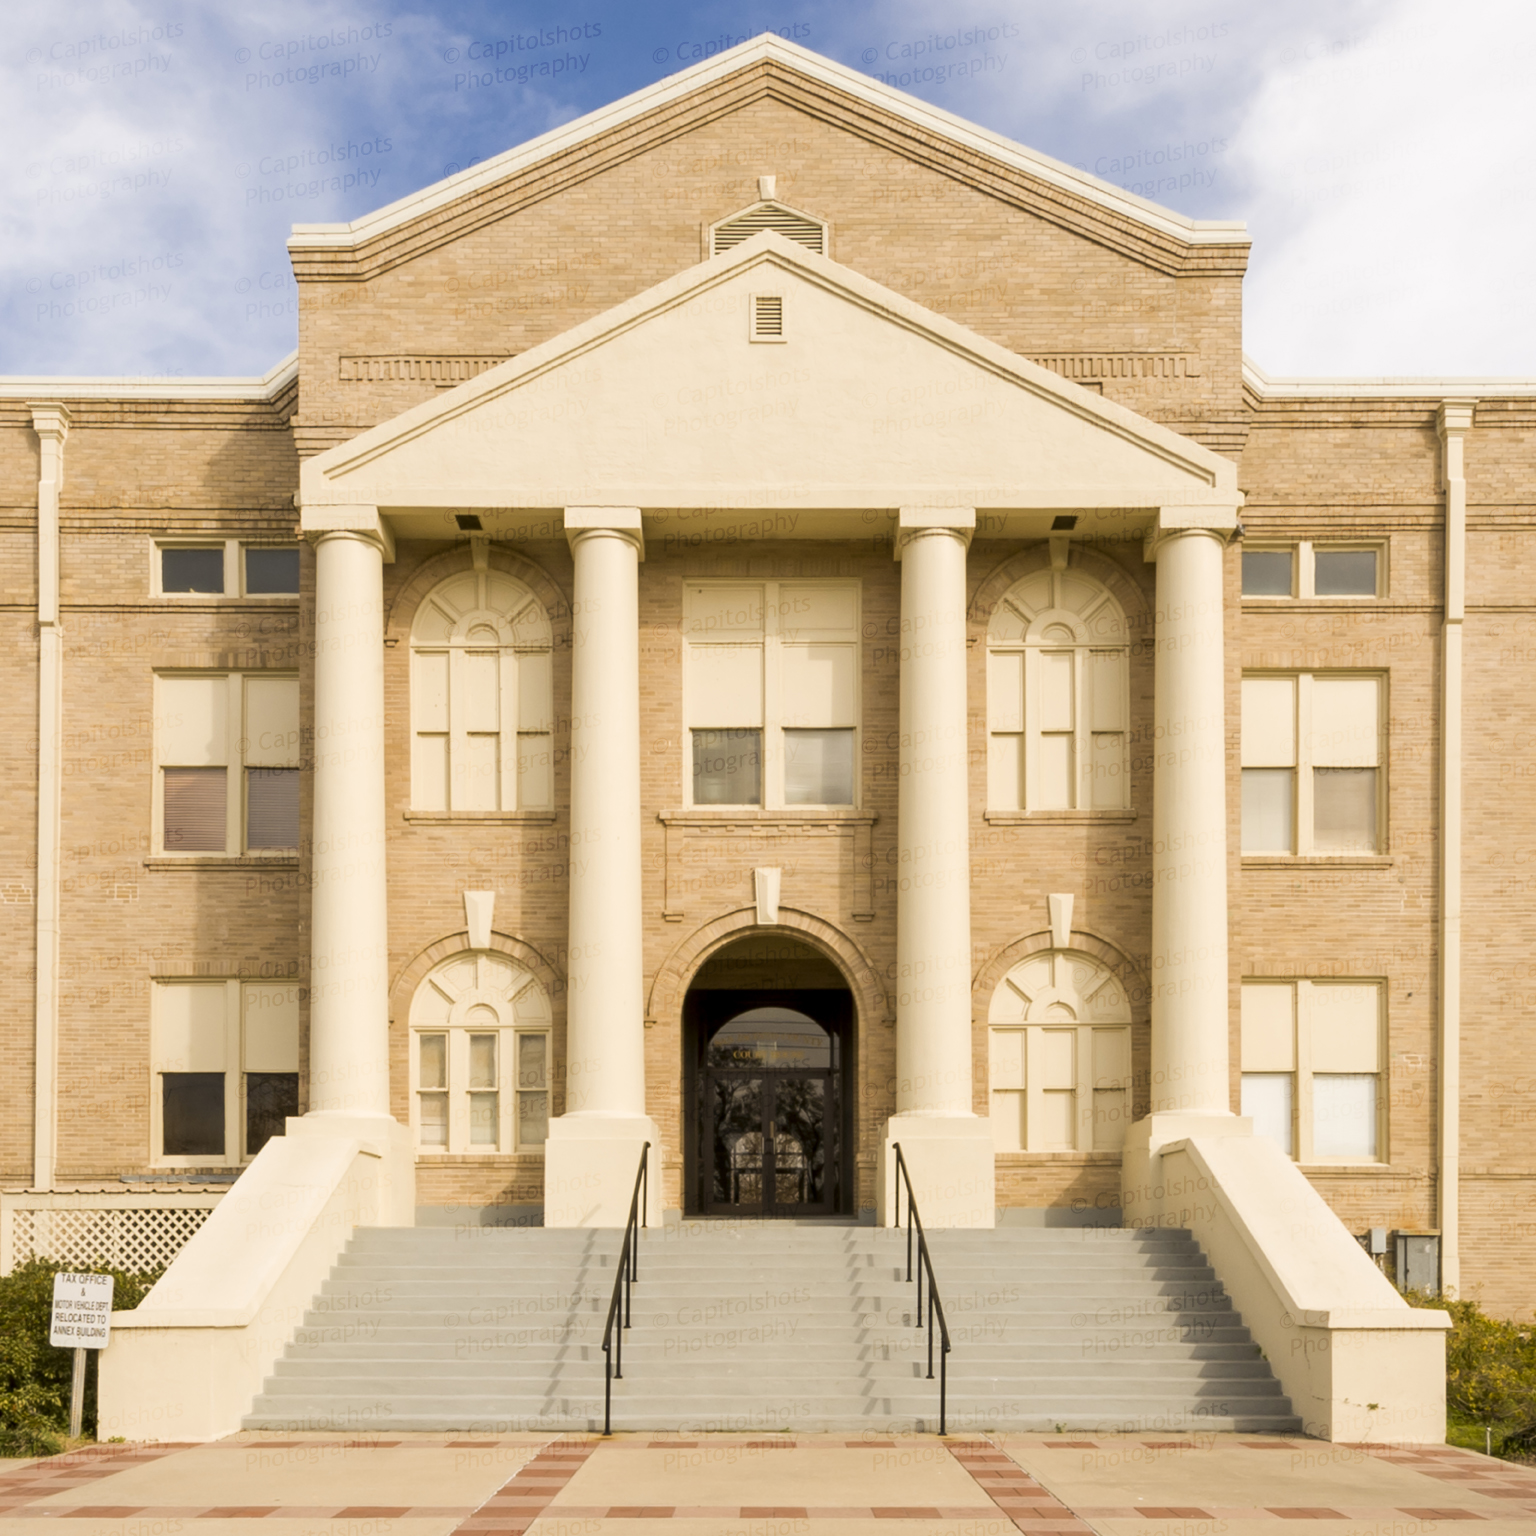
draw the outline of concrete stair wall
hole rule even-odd
[[[621,1235],[609,1229],[360,1229],[244,1422],[248,1428],[495,1430],[603,1427],[603,1334]],[[1225,1429],[1294,1432],[1300,1424],[1199,1249],[1186,1233],[1162,1230],[1006,1229],[934,1233],[932,1248],[953,1346],[948,1365],[948,1429]],[[927,1334],[915,1326],[915,1286],[905,1281],[905,1235],[890,1230],[822,1223],[693,1222],[644,1233],[622,1378],[613,1387],[614,1429],[937,1429],[939,1380],[927,1381]]]

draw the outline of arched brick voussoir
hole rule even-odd
[[[474,568],[471,548],[466,542],[426,559],[412,572],[391,600],[385,626],[386,635],[403,639],[409,636],[419,603],[439,584],[448,577]],[[568,643],[571,609],[570,595],[543,568],[522,554],[493,543],[488,548],[489,568],[514,577],[528,587],[541,603],[549,619],[556,646]]]
[[[889,1017],[886,991],[858,945],[847,934],[822,919],[796,909],[780,907],[778,924],[765,927],[756,921],[756,908],[741,908],[716,917],[680,940],[655,974],[648,997],[647,1018],[655,1020],[672,1020],[680,1016],[682,1001],[692,977],[710,956],[732,941],[745,937],[794,937],[822,951],[841,971],[856,1001],[861,1020],[867,1025]]]
[[[1150,635],[1153,609],[1149,593],[1117,562],[1091,546],[1074,542],[1069,547],[1068,569],[1080,571],[1102,582],[1120,604],[1132,634]],[[1004,559],[980,580],[973,592],[967,614],[969,626],[985,635],[997,605],[1012,586],[1027,576],[1050,567],[1050,545],[1042,541]]]
[[[1073,928],[1069,936],[1068,949],[1086,954],[1104,963],[1121,984],[1131,1004],[1134,1024],[1145,1024],[1150,1018],[1150,982],[1143,970],[1121,949],[1109,941],[1088,931]],[[1054,948],[1049,929],[1024,936],[994,951],[979,967],[973,978],[972,997],[973,1022],[982,1026],[988,1022],[993,994],[1009,971],[1032,955]]]

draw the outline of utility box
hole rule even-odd
[[[1440,1233],[1424,1231],[1415,1232],[1399,1230],[1393,1233],[1396,1283],[1400,1289],[1416,1290],[1437,1295],[1440,1290]]]

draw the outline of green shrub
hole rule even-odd
[[[1485,1428],[1492,1429],[1491,1444],[1495,1455],[1524,1459],[1536,1454],[1536,1324],[1490,1318],[1474,1300],[1451,1300],[1422,1293],[1404,1292],[1413,1306],[1446,1310],[1452,1318],[1452,1327],[1446,1337],[1448,1440],[1479,1450],[1485,1449]]]
[[[63,1449],[67,1435],[73,1362],[71,1350],[53,1347],[48,1343],[54,1274],[71,1266],[48,1259],[33,1259],[0,1279],[0,1456],[52,1455]],[[135,1308],[160,1273],[137,1274],[96,1265],[90,1272],[111,1274],[114,1279],[114,1310]],[[83,1420],[83,1432],[94,1439],[96,1423],[96,1368],[88,1359]]]

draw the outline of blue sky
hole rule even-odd
[[[844,4],[441,3],[428,7],[301,0],[108,0],[79,4],[8,0],[0,26],[0,128],[12,150],[0,165],[0,374],[260,374],[296,344],[296,294],[283,243],[291,223],[349,220],[767,29],[1193,217],[1247,219],[1256,244],[1246,291],[1246,349],[1269,373],[1536,376],[1532,255],[1536,223],[1536,115],[1529,110],[1536,53],[1536,7],[1499,0],[1447,7],[1432,0],[1077,4],[854,0]]]

